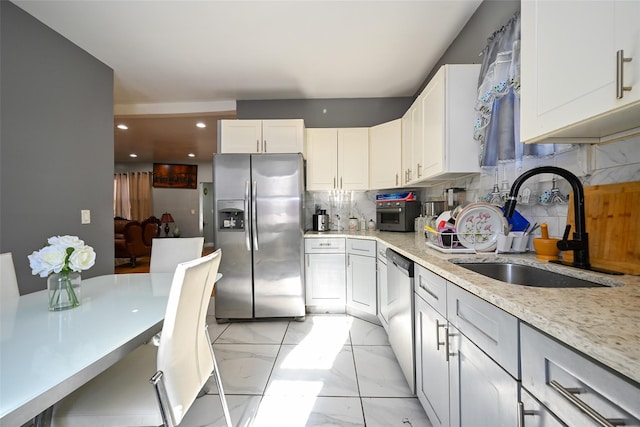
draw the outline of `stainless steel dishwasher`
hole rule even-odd
[[[412,392],[415,393],[415,361],[413,340],[414,332],[414,318],[413,289],[414,265],[412,261],[392,250],[387,248],[387,254],[388,319],[389,328],[388,333],[389,341],[405,377]]]

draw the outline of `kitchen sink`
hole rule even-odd
[[[529,265],[509,262],[484,262],[460,261],[452,260],[453,263],[483,275],[494,279],[512,284],[516,284],[535,287],[560,288],[608,287],[609,285],[566,275],[555,271],[551,271]]]

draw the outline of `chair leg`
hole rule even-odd
[[[226,399],[224,392],[220,375],[209,333],[208,332],[208,327],[205,327],[205,330],[210,349],[213,362],[213,373],[216,383],[218,390],[221,403],[227,427],[233,427]]]
[[[164,373],[161,371],[157,371],[149,381],[154,388],[159,406],[163,423],[162,427],[175,427],[173,423],[173,419],[169,413],[169,403],[165,386],[162,378]]]

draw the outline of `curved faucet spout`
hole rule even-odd
[[[588,235],[586,231],[586,219],[584,205],[584,188],[579,178],[569,171],[564,169],[553,166],[542,166],[526,171],[516,178],[511,188],[510,194],[504,207],[504,216],[509,218],[513,215],[517,201],[517,196],[520,188],[526,180],[535,175],[546,173],[556,174],[566,179],[572,187],[573,193],[574,214],[575,220],[575,230],[573,234],[573,240],[567,240],[569,230],[567,229],[563,238],[558,244],[558,248],[562,250],[570,249],[574,251],[574,259],[573,266],[581,268],[590,268],[588,245]]]

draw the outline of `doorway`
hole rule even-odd
[[[213,230],[213,212],[214,208],[213,197],[213,182],[201,182],[199,185],[199,190],[200,194],[199,201],[200,213],[199,211],[200,225],[200,230],[201,234],[204,238],[204,247],[214,247]]]

